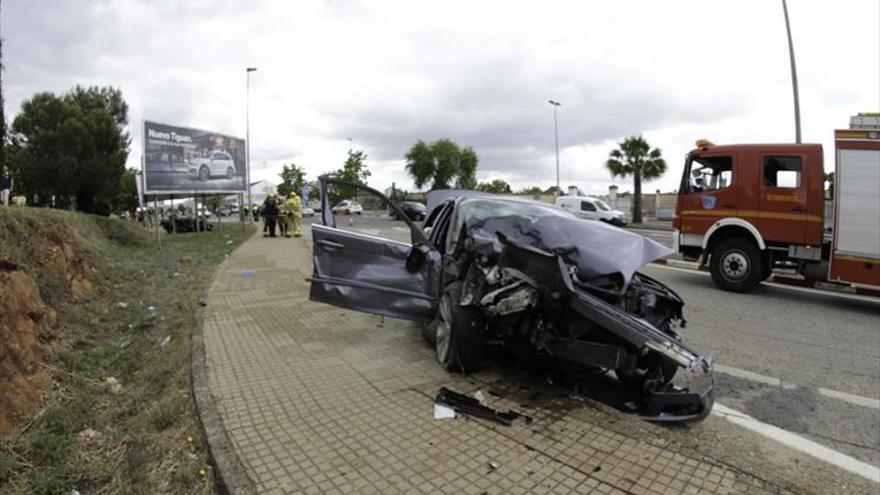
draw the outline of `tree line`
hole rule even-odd
[[[0,114],[0,161],[15,179],[15,193],[27,195],[29,203],[65,208],[74,206],[82,212],[102,214],[133,209],[137,205],[136,170],[125,168],[131,141],[128,131],[128,107],[120,90],[112,87],[83,87],[78,85],[66,93],[59,95],[49,92],[41,92],[26,100],[7,131]],[[476,180],[479,158],[473,147],[460,145],[444,137],[429,143],[419,139],[405,154],[405,169],[417,188],[440,189],[449,188],[472,189],[496,193],[513,193],[511,186],[503,178],[481,183]],[[651,147],[642,136],[629,136],[611,151],[605,165],[613,177],[632,177],[634,187],[633,222],[641,222],[641,182],[658,178],[667,170],[660,149]],[[356,183],[366,183],[371,174],[366,162],[367,156],[363,150],[350,150],[342,167],[328,174]],[[304,169],[296,164],[283,165],[278,193],[285,196],[308,185],[312,197],[317,197],[316,182],[306,182]],[[564,193],[554,186],[544,189],[534,186],[518,190],[517,194],[543,194],[558,195]],[[336,201],[354,193],[346,188],[337,188],[331,200]]]
[[[38,93],[23,102],[3,141],[3,165],[10,171],[15,183],[14,193],[26,195],[29,203],[64,208],[75,206],[79,211],[102,214],[133,207],[137,200],[133,170],[126,171],[125,167],[130,147],[130,137],[126,128],[128,123],[128,107],[120,90],[110,87],[83,87],[78,85],[66,93],[59,95],[49,92]]]

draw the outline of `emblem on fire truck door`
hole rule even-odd
[[[716,197],[706,195],[708,196],[703,196],[701,199],[701,204],[704,209],[715,209],[716,201]]]

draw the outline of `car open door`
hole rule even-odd
[[[431,320],[435,313],[440,282],[441,256],[422,231],[392,202],[383,194],[366,186],[328,177],[320,177],[323,224],[313,223],[311,227],[313,246],[313,273],[311,279],[310,299],[349,309],[398,318],[423,321]],[[331,208],[332,202],[342,199],[356,200],[364,206],[363,216],[345,218],[339,228]],[[401,227],[399,222],[390,221],[389,210],[405,222],[407,227]],[[391,234],[398,236],[398,240],[387,238]],[[345,195],[352,197],[331,197]]]

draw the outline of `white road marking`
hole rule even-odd
[[[745,414],[717,403],[713,407],[712,413],[738,425],[799,451],[877,483],[880,483],[880,468],[860,461],[852,457],[785,430],[762,422]]]
[[[769,282],[762,282],[762,284],[776,288],[819,295],[872,303],[880,305],[880,299],[874,297],[849,294],[845,294],[829,291]],[[652,263],[648,266],[652,268],[658,268],[695,274],[700,274],[706,276],[710,276],[709,272],[689,268],[685,268],[661,264]]]
[[[834,398],[867,408],[880,409],[880,400],[856,395],[830,389],[818,388],[817,390],[820,394],[830,398]]]
[[[655,236],[672,239],[673,233],[670,231],[655,230],[645,229],[625,229],[633,232],[638,233],[645,236]]]
[[[796,384],[784,382],[776,378],[763,375],[746,370],[741,369],[720,364],[714,364],[714,370],[720,373],[767,385],[787,389],[793,389],[799,387]],[[880,409],[880,400],[873,398],[857,395],[835,390],[818,387],[819,388],[805,387],[814,389],[821,395],[853,404],[859,406],[874,409]]]

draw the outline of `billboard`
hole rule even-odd
[[[231,193],[245,192],[246,188],[246,157],[244,140],[210,131],[167,125],[144,120],[144,156],[143,160],[144,188],[146,194]]]

